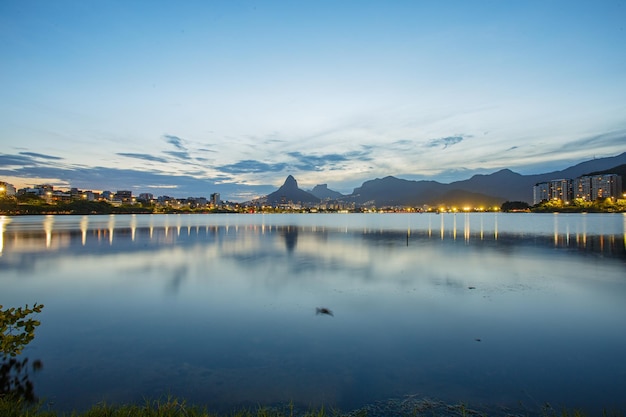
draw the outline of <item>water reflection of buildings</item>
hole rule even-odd
[[[520,244],[583,249],[589,251],[626,257],[626,215],[624,217],[622,230],[611,233],[603,233],[597,230],[589,231],[585,220],[573,226],[561,221],[558,216],[554,216],[552,231],[543,234],[504,231],[499,231],[498,216],[480,217],[465,213],[450,217],[438,216],[430,218],[423,228],[408,228],[403,231],[391,231],[379,228],[352,229],[345,227],[268,225],[264,224],[232,225],[185,224],[179,218],[165,219],[156,224],[152,221],[140,223],[134,216],[121,221],[115,216],[94,218],[89,216],[79,217],[71,226],[54,216],[45,216],[38,226],[31,225],[23,230],[6,226],[12,224],[12,218],[0,215],[0,256],[10,253],[27,253],[52,252],[66,249],[90,252],[107,252],[107,246],[111,250],[149,250],[157,246],[220,243],[226,240],[241,250],[259,243],[258,239],[250,241],[249,237],[276,234],[280,237],[288,254],[299,250],[298,239],[302,236],[325,237],[330,234],[349,234],[370,241],[379,237],[406,245],[422,240],[441,241],[449,243],[460,242],[466,245],[484,242],[495,242],[509,245]]]

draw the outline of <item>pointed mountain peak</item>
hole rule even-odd
[[[284,183],[280,188],[282,190],[296,190],[298,189],[298,185],[296,179],[291,175],[289,175],[286,179]]]
[[[270,204],[291,202],[319,202],[319,198],[305,191],[299,189],[296,179],[291,175],[289,175],[282,186],[276,191],[267,196],[267,202]]]

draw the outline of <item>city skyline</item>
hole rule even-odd
[[[449,182],[508,168],[525,175],[558,170],[595,157],[613,156],[626,151],[626,5],[622,2],[391,2],[292,3],[286,2],[190,2],[182,5],[166,2],[7,2],[0,5],[0,53],[4,64],[0,74],[3,98],[0,102],[0,178],[20,188],[42,182],[65,188],[124,189],[183,197],[219,192],[225,200],[245,201],[275,190],[288,174],[295,175],[304,190],[326,182],[329,188],[347,194],[368,179],[389,175],[407,179]]]

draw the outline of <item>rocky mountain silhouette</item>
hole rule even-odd
[[[316,203],[320,202],[320,199],[314,195],[299,188],[296,179],[291,175],[289,175],[282,186],[276,191],[266,196],[267,204],[272,205],[286,204],[290,202],[295,204],[302,203]]]
[[[327,199],[339,199],[345,196],[341,193],[336,191],[330,190],[326,184],[318,184],[311,190],[309,192],[320,199],[324,200]]]
[[[403,180],[392,177],[367,181],[360,187],[354,189],[353,193],[347,197],[360,204],[372,201],[375,206],[392,205],[454,205],[459,206],[467,204],[473,206],[482,206],[499,205],[506,201],[522,201],[532,204],[533,200],[532,192],[535,184],[561,178],[571,179],[597,172],[609,173],[614,171],[619,175],[619,166],[626,163],[626,152],[614,157],[600,158],[586,161],[563,170],[533,175],[524,175],[505,169],[486,175],[474,175],[469,179],[445,184],[434,181],[415,181]],[[465,193],[464,198],[460,200],[461,192]],[[465,202],[460,205],[459,200]]]
[[[366,181],[348,196],[328,189],[326,184],[317,185],[310,193],[299,189],[295,178],[289,175],[281,188],[267,196],[267,204],[278,204],[291,201],[295,203],[315,203],[328,198],[343,202],[369,206],[418,206],[425,205],[434,206],[441,205],[461,207],[467,205],[472,207],[501,205],[504,201],[521,201],[532,204],[533,186],[538,183],[558,179],[572,179],[585,175],[600,173],[615,173],[623,176],[624,165],[626,165],[626,152],[613,157],[601,158],[586,161],[563,170],[533,175],[524,175],[505,169],[486,175],[475,175],[468,179],[447,184],[434,181],[423,180],[419,181],[401,179],[391,176]]]

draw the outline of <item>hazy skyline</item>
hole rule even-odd
[[[448,182],[508,168],[523,174],[554,171],[594,157],[614,156],[626,150],[626,1],[476,1],[317,2],[231,1],[148,2],[144,1],[6,1],[0,2],[0,178],[20,187],[45,182],[60,187],[122,189],[183,197],[220,192],[223,198],[241,201],[276,190],[290,173],[304,189],[326,182],[331,189],[347,193],[367,180],[389,175],[407,179],[429,179]]]

